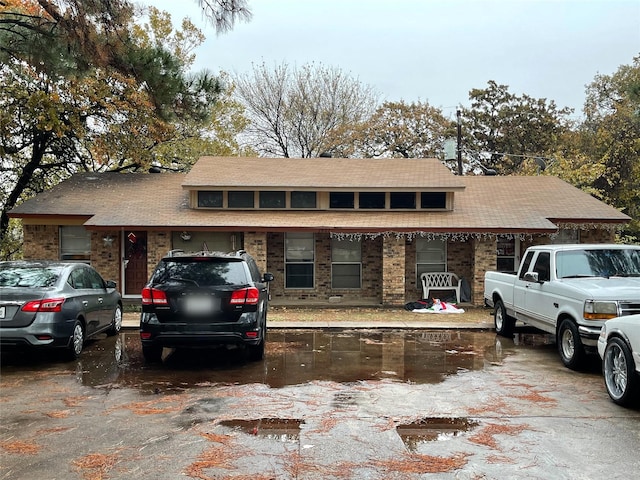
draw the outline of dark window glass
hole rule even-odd
[[[228,191],[228,206],[231,208],[254,208],[254,191]]]
[[[519,275],[519,279],[523,279],[524,275],[528,270],[532,260],[534,253],[535,252],[532,251],[528,252],[522,264],[521,269]]]
[[[203,286],[242,285],[248,283],[247,274],[242,261],[230,261],[226,259],[209,259],[194,261],[186,257],[184,260],[177,259],[173,260],[163,260],[158,266],[153,276],[152,281],[153,284],[175,283]]]
[[[356,289],[361,287],[361,264],[332,264],[332,288],[345,288]]]
[[[218,208],[222,208],[223,204],[223,191],[198,191],[198,207]]]
[[[302,191],[291,191],[291,208],[316,208],[316,192]]]
[[[446,192],[421,192],[421,208],[426,209],[441,209],[446,207]]]
[[[97,272],[93,270],[89,269],[85,269],[85,275],[89,284],[89,288],[96,289],[104,289],[105,287],[103,280]]]
[[[259,204],[260,208],[285,208],[286,204],[286,196],[284,191],[260,191],[259,194]]]
[[[359,195],[359,208],[364,209],[385,209],[385,192],[361,192]]]
[[[330,208],[354,208],[354,192],[330,192]]]
[[[286,264],[286,288],[313,288],[313,263],[307,264]]]
[[[390,197],[390,209],[416,209],[416,194],[412,192],[391,192]]]
[[[538,273],[538,281],[550,281],[550,252],[541,252],[538,256],[535,263],[533,271]]]

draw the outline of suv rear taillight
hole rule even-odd
[[[249,287],[243,289],[237,290],[232,292],[230,302],[231,305],[257,305],[259,300],[259,290],[254,287]]]
[[[31,301],[23,305],[21,309],[22,311],[31,313],[36,312],[59,312],[62,310],[62,306],[65,301],[65,298],[52,298],[40,300]]]
[[[145,287],[142,291],[142,305],[159,305],[164,306],[168,305],[168,300],[165,292],[154,288]]]

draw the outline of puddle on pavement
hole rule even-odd
[[[443,441],[449,440],[458,436],[476,427],[479,423],[466,418],[460,418],[450,417],[446,418],[430,417],[409,424],[397,425],[396,431],[409,451],[414,453],[419,450],[420,445],[428,442]]]
[[[248,384],[259,383],[275,388],[317,381],[331,381],[345,383],[364,381],[396,381],[422,384],[440,382],[448,376],[467,371],[480,370],[501,364],[505,357],[517,353],[517,348],[513,340],[500,337],[489,331],[465,330],[410,331],[406,330],[359,330],[339,331],[315,330],[273,330],[268,333],[265,360],[258,362],[250,362],[243,350],[226,348],[165,351],[165,359],[162,364],[148,365],[144,363],[138,333],[129,330],[115,337],[104,337],[88,343],[79,360],[72,362],[64,362],[44,356],[41,360],[19,356],[2,362],[2,374],[37,372],[68,373],[75,375],[78,382],[90,386],[102,388],[130,387],[140,389],[143,393],[156,394],[224,384]],[[347,407],[358,402],[358,397],[334,398],[335,405]]]
[[[237,420],[221,421],[218,425],[248,434],[270,439],[278,441],[282,443],[290,443],[299,441],[300,427],[304,422],[302,420],[294,419],[263,418],[254,420]]]

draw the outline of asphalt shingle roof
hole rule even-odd
[[[264,188],[278,190],[307,189],[361,190],[374,189],[395,190],[399,189],[448,191],[463,189],[464,185],[460,178],[452,175],[448,168],[437,159],[353,159],[331,158],[277,158],[201,157],[186,176],[183,187],[187,189],[200,188],[224,188],[229,186],[239,189],[251,189]]]
[[[601,223],[627,223],[630,217],[557,178],[548,176],[521,177],[513,176],[456,176],[446,172],[451,178],[449,185],[459,190],[454,193],[454,210],[445,212],[409,211],[378,211],[316,210],[312,211],[268,210],[233,211],[225,210],[199,210],[189,208],[189,192],[185,187],[195,188],[193,170],[188,174],[145,174],[87,173],[79,174],[13,209],[12,217],[58,217],[79,216],[87,218],[86,227],[99,229],[128,228],[173,229],[304,230],[369,233],[391,231],[476,232],[551,232],[557,229],[553,222],[584,224]],[[383,181],[385,169],[381,162],[380,168],[369,168],[374,175],[363,174],[362,185],[384,189],[402,186],[412,190],[420,188],[413,175],[390,172]],[[247,188],[272,188],[282,183],[282,179],[273,179],[269,176],[261,178],[261,185],[243,184]],[[415,180],[409,185],[399,184],[404,174]],[[355,190],[361,188],[349,179],[341,184]],[[297,173],[286,170],[281,178],[291,179]],[[206,161],[203,168],[193,167],[198,172],[211,167]],[[234,173],[225,177],[225,182],[232,180]],[[376,182],[365,182],[369,178],[377,178]]]

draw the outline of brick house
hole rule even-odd
[[[163,173],[151,174],[80,173],[14,208],[10,215],[23,221],[25,259],[64,259],[89,262],[107,278],[117,280],[125,298],[136,299],[157,261],[170,250],[249,250],[263,270],[276,275],[270,289],[274,304],[303,305],[334,303],[356,305],[400,305],[421,298],[420,273],[430,271],[452,271],[469,283],[472,304],[482,304],[484,272],[491,269],[514,270],[526,246],[543,243],[611,243],[615,232],[630,220],[628,216],[553,176],[455,176],[436,159],[311,159],[202,157],[187,174]]]

